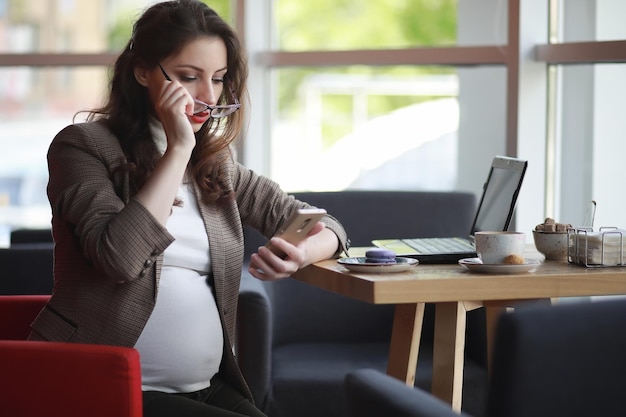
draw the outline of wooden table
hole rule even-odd
[[[466,312],[478,307],[485,307],[487,315],[488,346],[491,350],[494,323],[504,308],[526,300],[551,299],[567,297],[626,294],[626,267],[587,268],[562,261],[544,261],[534,272],[508,275],[480,274],[469,272],[459,265],[432,265],[420,264],[406,272],[379,274],[357,273],[350,272],[334,260],[327,260],[309,266],[297,272],[293,278],[332,292],[375,304],[396,304],[390,347],[387,373],[412,386],[414,382],[425,303],[435,303],[435,332],[434,341],[432,394],[451,404],[458,412],[461,408],[462,384],[464,360]],[[351,248],[351,256],[357,256],[367,248]],[[543,257],[537,253],[536,258]]]

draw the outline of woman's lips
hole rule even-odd
[[[193,123],[197,123],[201,124],[205,122],[209,117],[209,113],[207,112],[203,112],[194,115],[188,116]]]

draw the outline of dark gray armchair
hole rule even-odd
[[[51,242],[46,244],[21,244],[6,248],[0,248],[0,295],[47,295],[52,293],[54,281],[53,274],[53,247]]]
[[[338,417],[348,415],[343,385],[346,374],[357,369],[369,367],[384,372],[386,368],[394,305],[373,305],[330,293],[292,279],[263,283],[244,273],[239,304],[237,353],[239,362],[259,406],[271,417]],[[296,198],[325,209],[343,223],[354,246],[371,246],[371,239],[393,237],[438,237],[469,234],[477,200],[473,194],[456,192],[409,192],[345,191],[319,193],[295,193]],[[469,313],[466,348],[464,407],[478,415],[482,412],[487,385],[484,311],[480,309]],[[429,391],[431,382],[434,309],[427,305],[415,384]],[[254,251],[267,240],[251,230],[246,230],[247,253]]]
[[[10,238],[10,248],[0,248],[0,295],[48,295],[52,293],[54,280],[53,275],[53,241],[50,229],[16,229],[11,231]]]
[[[52,229],[41,229],[19,228],[11,231],[10,236],[10,244],[12,247],[18,245],[37,245],[44,246],[47,244],[53,244]]]
[[[378,370],[372,369],[360,369],[347,374],[345,381],[345,387],[350,417],[384,417],[388,416],[399,417],[459,417],[459,414],[453,411],[450,405],[435,397],[422,389],[410,387],[398,380],[389,376]],[[462,413],[461,417],[470,417],[467,413]]]
[[[502,316],[497,326],[493,368],[487,410],[487,417],[549,417],[560,416],[577,417],[626,415],[626,400],[623,393],[626,388],[626,299],[585,303],[564,304],[555,306],[537,305],[519,308]],[[363,369],[347,374],[345,386],[351,417],[455,417],[459,416],[449,406],[423,390],[410,388],[377,370]]]

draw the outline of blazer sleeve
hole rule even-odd
[[[174,239],[137,199],[131,197],[128,175],[118,169],[126,160],[116,137],[107,128],[96,122],[68,126],[55,137],[48,151],[49,178],[48,193],[53,215],[53,228],[71,231],[73,238],[77,239],[85,257],[109,278],[118,282],[130,281],[145,276],[146,262],[153,262]]]
[[[243,224],[247,224],[260,231],[265,237],[270,238],[280,229],[294,211],[300,208],[311,207],[307,203],[297,200],[292,196],[282,191],[277,183],[248,169],[241,165],[236,163],[234,167],[235,188],[239,208]],[[325,226],[336,234],[340,243],[335,256],[339,256],[343,252],[347,252],[349,241],[345,230],[338,220],[329,213],[321,220]]]

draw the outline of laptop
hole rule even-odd
[[[503,156],[495,156],[492,162],[487,179],[483,187],[483,191],[469,236],[463,237],[382,239],[371,241],[375,246],[393,250],[398,256],[418,259],[420,263],[455,263],[464,258],[472,258],[477,256],[474,244],[474,233],[478,231],[485,231],[508,230],[515,208],[518,196],[527,166],[527,161]]]

